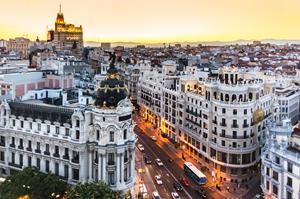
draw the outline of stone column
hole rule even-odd
[[[116,176],[116,184],[118,185],[120,182],[120,159],[121,155],[117,152],[117,161]]]
[[[98,152],[98,158],[97,156],[98,160],[98,179],[99,181],[102,180],[102,167],[103,163],[101,162],[103,161],[102,154],[99,154]]]
[[[107,159],[106,161],[106,153],[102,155],[102,180],[106,182],[107,182],[106,175],[107,171],[106,166]]]
[[[88,162],[89,168],[89,178],[88,178],[90,182],[91,182],[93,178],[92,179],[93,175],[92,177],[93,173],[92,175],[93,165],[93,153],[91,150],[89,153],[89,164]]]

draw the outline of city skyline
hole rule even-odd
[[[30,0],[20,1],[14,0],[2,2],[3,7],[7,8],[2,11],[0,22],[0,38],[6,39],[21,36],[28,37],[32,40],[38,36],[42,39],[46,39],[47,27],[49,29],[53,28],[56,14],[59,10],[59,4],[61,3],[66,22],[84,26],[83,27],[85,41],[134,42],[152,43],[163,42],[186,42],[209,41],[231,41],[243,39],[250,40],[276,39],[293,40],[298,40],[300,32],[300,23],[298,19],[300,15],[297,9],[300,5],[299,1],[293,0],[283,3],[277,0],[274,1],[268,0],[261,2],[257,0],[251,1],[241,1],[231,0],[224,2],[219,0],[209,1],[211,2],[190,0],[183,2],[175,2],[168,0],[161,2],[156,0],[152,1],[139,1],[135,0],[117,1],[101,1],[87,0],[86,4],[73,3],[73,1],[67,0],[60,1],[56,0],[52,1]],[[15,10],[13,15],[10,14],[11,10]],[[36,26],[30,26],[33,22]]]

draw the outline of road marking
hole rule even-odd
[[[159,157],[153,152],[154,151],[150,148],[152,147],[149,147],[144,140],[143,141],[139,135],[136,136],[138,136],[140,141],[144,143],[144,146],[147,146],[147,147],[152,154],[153,155],[157,158]],[[172,176],[175,181],[179,183],[175,176],[171,173],[169,169],[163,164],[163,166],[171,176]],[[185,188],[183,186],[183,190],[187,196],[191,199],[193,199],[191,195],[187,192]]]

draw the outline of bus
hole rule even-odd
[[[187,175],[195,182],[200,185],[206,184],[207,180],[206,176],[199,170],[190,162],[185,162],[184,165],[184,170]]]

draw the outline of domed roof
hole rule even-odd
[[[111,59],[110,67],[107,71],[106,79],[104,80],[100,83],[100,87],[97,88],[94,98],[94,106],[98,108],[103,108],[107,107],[112,108],[118,107],[117,106],[119,102],[127,97],[127,89],[125,86],[125,82],[119,79],[118,71],[115,67],[114,65],[115,59],[115,54],[110,53],[111,55],[110,61]]]

